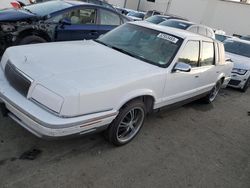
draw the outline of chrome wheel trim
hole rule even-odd
[[[145,115],[143,108],[139,107],[135,107],[131,109],[130,110],[130,111],[125,114],[121,120],[118,126],[116,135],[119,142],[126,142],[130,140],[137,134],[141,127],[143,123]]]
[[[211,102],[215,100],[215,99],[218,94],[221,87],[221,85],[219,81],[218,84],[217,82],[213,89],[209,97],[209,99]]]

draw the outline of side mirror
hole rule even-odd
[[[65,18],[63,19],[59,22],[63,25],[71,25],[71,20],[69,18]]]
[[[190,65],[182,62],[177,62],[177,63],[174,68],[173,71],[174,72],[178,71],[185,72],[190,72],[192,68]]]

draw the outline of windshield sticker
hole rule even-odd
[[[172,36],[166,34],[160,33],[157,35],[157,37],[162,39],[167,40],[173,43],[177,43],[179,39],[176,38]]]

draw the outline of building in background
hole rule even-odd
[[[204,24],[216,29],[225,30],[229,34],[250,35],[250,22],[246,19],[250,18],[250,0],[108,0],[109,3],[128,8],[132,9],[145,11],[150,10],[157,10],[161,12],[166,13],[175,14],[201,24]]]

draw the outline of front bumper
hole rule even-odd
[[[232,73],[230,83],[229,81],[228,86],[235,88],[239,88],[242,89],[250,76],[250,71],[246,71],[248,72],[244,75],[240,75],[235,73]]]
[[[107,128],[108,125],[114,120],[118,113],[117,111],[108,111],[86,115],[70,118],[65,118],[57,116],[43,109],[33,102],[29,100],[20,94],[13,88],[9,84],[4,75],[2,69],[0,69],[0,102],[4,104],[4,105],[7,110],[7,115],[23,127],[35,135],[39,137],[48,138],[58,138],[73,135],[81,135]]]

